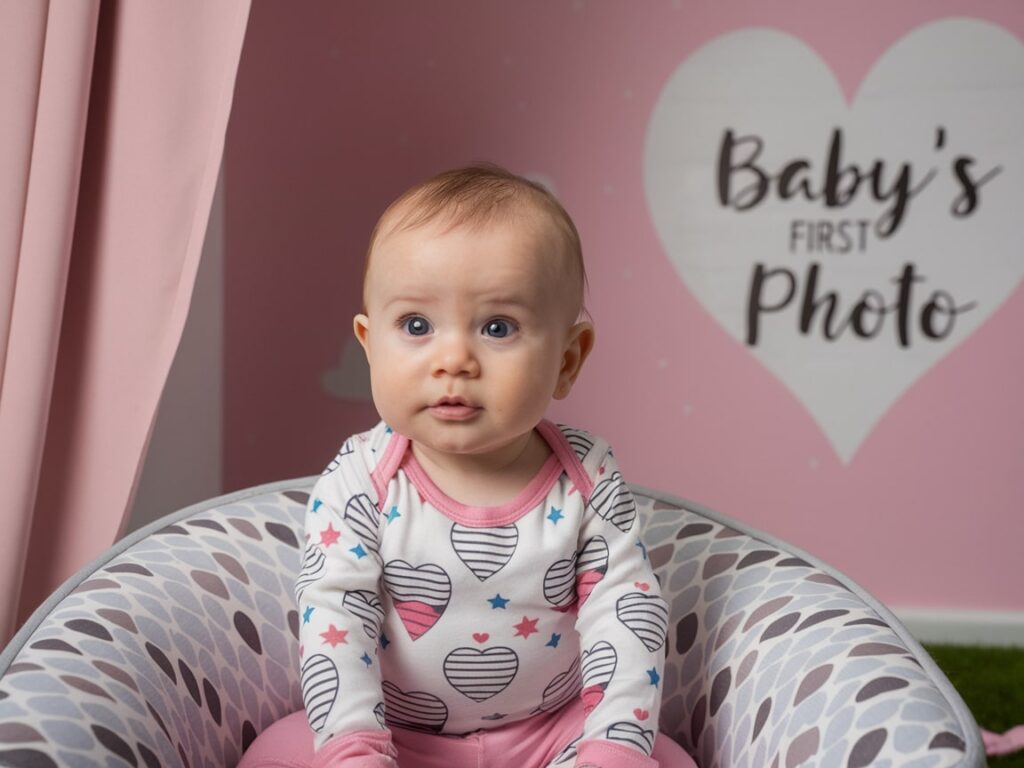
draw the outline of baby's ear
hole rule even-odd
[[[353,320],[353,326],[354,334],[365,351],[367,350],[368,329],[369,323],[367,315],[363,314],[357,314]]]
[[[573,326],[570,330],[563,354],[561,367],[558,380],[554,394],[554,399],[563,399],[568,396],[574,383],[582,368],[584,362],[592,350],[595,340],[595,333],[592,324],[586,321],[581,321]]]

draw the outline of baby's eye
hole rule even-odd
[[[502,319],[494,319],[487,322],[483,328],[484,335],[494,338],[504,338],[512,334],[516,329],[514,324],[510,321]]]
[[[406,333],[412,336],[422,336],[427,334],[431,331],[431,327],[429,321],[421,316],[414,316],[405,317],[401,322],[401,326]]]

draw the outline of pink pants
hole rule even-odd
[[[400,768],[542,768],[549,765],[560,752],[581,733],[584,719],[583,704],[578,699],[556,712],[484,731],[478,731],[461,736],[437,735],[396,728],[391,729]],[[237,768],[309,768],[313,761],[313,735],[302,710],[280,720],[261,733],[244,755]],[[652,758],[663,768],[696,768],[696,764],[684,750],[660,732],[655,740]],[[599,768],[618,768],[609,764]],[[573,762],[567,761],[562,766],[572,766]],[[641,764],[630,760],[627,765]]]

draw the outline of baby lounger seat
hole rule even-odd
[[[233,766],[260,730],[303,705],[297,672],[299,615],[293,603],[293,582],[303,561],[303,511],[315,477],[247,489],[184,509],[128,536],[71,579],[36,612],[0,656],[0,765],[24,768],[71,767],[219,768]],[[645,544],[670,607],[669,649],[664,676],[661,728],[692,754],[703,768],[821,768],[985,766],[978,728],[953,687],[890,612],[840,574],[787,545],[698,506],[655,491],[634,487],[641,516],[646,519]]]

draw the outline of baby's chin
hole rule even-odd
[[[524,441],[528,439],[530,430],[525,434],[497,434],[476,429],[466,424],[446,424],[440,429],[418,430],[413,429],[411,434],[405,434],[416,447],[426,450],[437,456],[457,458],[483,458],[506,452],[516,452],[522,449]]]
[[[412,442],[435,453],[455,457],[483,457],[504,450],[512,443],[515,439],[489,439],[475,438],[468,436],[446,436],[442,438],[435,436],[429,436],[418,440],[413,437],[409,437]]]

